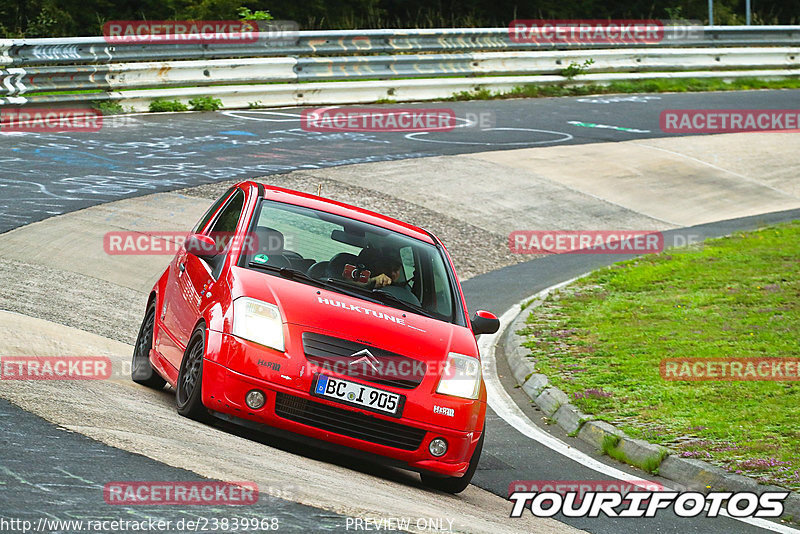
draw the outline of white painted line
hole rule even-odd
[[[578,98],[576,102],[587,103],[599,103],[604,104],[622,102],[626,102],[647,103],[652,100],[660,100],[661,96],[649,96],[635,95],[633,96],[613,96],[605,97],[599,96],[583,98]]]
[[[221,114],[230,117],[247,120],[270,122],[297,122],[301,120],[301,114],[295,113],[286,113],[268,110],[232,110],[228,111],[222,111]],[[273,118],[268,116],[290,117],[288,118]],[[258,115],[256,116],[249,116],[251,115]]]
[[[645,130],[627,127],[618,126],[601,124],[594,123],[582,121],[568,121],[568,124],[587,128],[606,129],[631,133],[650,133],[650,130]]]
[[[481,129],[481,132],[494,131],[526,131],[552,134],[562,136],[558,139],[538,141],[514,142],[476,142],[445,140],[439,140],[417,137],[428,134],[428,132],[416,132],[408,134],[404,137],[417,141],[445,144],[468,145],[491,146],[506,146],[529,145],[536,145],[566,142],[574,138],[568,133],[537,129],[508,127],[506,128],[489,128]]]
[[[524,303],[537,298],[542,298],[551,292],[572,283],[577,277],[553,286],[522,300],[504,313],[499,319],[501,326],[496,334],[479,336],[478,344],[485,373],[484,377],[487,389],[488,404],[498,416],[527,437],[536,441],[557,453],[601,474],[622,481],[646,488],[644,482],[632,480],[632,476],[625,472],[604,463],[574,448],[544,431],[529,419],[505,390],[497,376],[496,363],[496,346],[505,331],[520,312]],[[720,510],[721,515],[767,530],[783,534],[800,534],[800,531],[781,524],[757,518],[734,518]],[[665,486],[664,490],[671,489]]]

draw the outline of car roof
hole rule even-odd
[[[421,228],[378,213],[340,202],[314,195],[272,185],[262,184],[265,191],[264,198],[326,212],[371,224],[415,238],[432,244],[436,244],[431,234]],[[258,187],[258,182],[246,181],[239,185],[249,184]]]

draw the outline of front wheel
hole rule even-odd
[[[201,325],[193,333],[181,363],[176,388],[176,404],[178,413],[185,417],[199,421],[207,421],[209,417],[208,411],[202,403],[202,377],[205,342],[205,331]]]
[[[153,345],[156,305],[154,300],[148,307],[136,340],[133,353],[131,369],[131,377],[134,382],[141,384],[154,389],[162,389],[166,382],[153,368],[149,359],[149,355]]]
[[[429,488],[452,494],[456,494],[465,490],[470,483],[473,477],[480,459],[486,433],[485,428],[477,444],[474,452],[470,460],[469,466],[465,474],[461,477],[448,477],[438,476],[433,474],[421,473],[421,478],[423,485]]]

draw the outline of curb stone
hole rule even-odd
[[[568,433],[602,450],[604,441],[611,435],[617,442],[614,449],[624,454],[631,464],[640,467],[651,461],[657,474],[687,489],[704,492],[712,491],[749,491],[759,494],[765,491],[790,491],[789,496],[784,501],[784,517],[790,516],[795,521],[800,521],[800,494],[775,486],[760,484],[752,478],[731,473],[709,463],[695,459],[678,457],[665,447],[627,436],[624,432],[607,422],[592,420],[592,416],[584,414],[570,402],[568,395],[558,388],[551,385],[546,375],[535,372],[535,366],[527,357],[529,350],[521,345],[528,340],[516,332],[527,327],[525,320],[531,310],[540,305],[550,293],[558,290],[566,284],[560,284],[539,292],[501,334],[504,340],[502,344],[507,362],[515,379],[529,398],[549,417]]]
[[[528,379],[521,387],[532,400],[539,396],[544,389],[550,384],[546,376],[546,375],[534,373]]]
[[[624,454],[631,464],[641,468],[648,465],[654,465],[658,467],[669,453],[668,449],[662,446],[653,444],[643,440],[626,437],[621,439],[615,449]]]
[[[623,432],[615,427],[604,421],[591,421],[582,425],[577,435],[578,438],[596,447],[597,449],[602,450],[603,443],[607,436],[613,436],[622,439],[625,435]]]
[[[546,415],[551,416],[563,405],[569,405],[569,400],[567,395],[559,389],[555,387],[549,387],[542,392],[534,401],[536,404]]]
[[[506,355],[514,355],[514,357],[507,357],[512,375],[519,384],[524,384],[529,376],[534,372],[534,364],[526,358],[527,351],[521,344],[524,337],[516,334],[517,330],[521,330],[526,327],[524,314],[520,314],[509,327],[510,335],[506,336],[506,341],[503,347]]]
[[[784,503],[785,512],[786,512],[793,517],[794,521],[800,520],[800,495],[792,491]]]
[[[552,417],[557,423],[560,426],[571,435],[579,431],[584,422],[592,418],[579,410],[575,406],[569,403],[565,403],[560,406],[553,415]]]
[[[517,365],[511,366],[512,375],[516,380],[517,382],[521,384],[526,382],[526,378],[534,374],[534,368],[533,364],[526,359],[524,360],[516,360],[518,361]]]

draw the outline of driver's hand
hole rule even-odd
[[[387,275],[382,273],[374,277],[370,280],[373,284],[374,289],[381,288],[392,284],[392,279]]]

